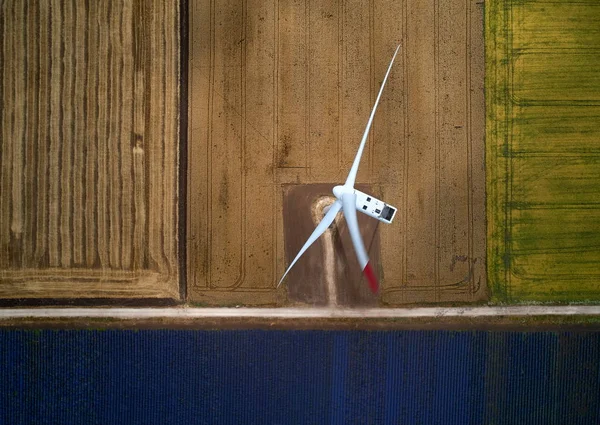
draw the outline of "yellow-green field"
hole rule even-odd
[[[488,245],[488,277],[495,302],[600,302],[600,2],[593,0],[571,2],[563,1],[492,0],[486,3],[486,61]]]

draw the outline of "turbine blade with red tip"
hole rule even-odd
[[[357,257],[360,266],[368,281],[371,291],[375,293],[378,291],[379,285],[375,274],[370,264],[367,252],[362,239],[358,225],[356,209],[356,193],[346,193],[342,195],[343,211]]]

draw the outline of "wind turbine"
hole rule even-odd
[[[333,190],[336,200],[331,206],[324,217],[315,229],[285,272],[278,284],[280,285],[290,270],[307,249],[324,233],[334,220],[338,212],[342,209],[344,214],[359,264],[368,281],[372,292],[377,292],[379,287],[377,279],[369,260],[358,226],[356,210],[366,214],[388,224],[392,222],[397,209],[372,196],[356,190],[354,186],[359,165],[377,107],[395,58],[399,50],[400,44],[396,49],[389,65],[374,105],[354,161],[344,185],[335,186]]]

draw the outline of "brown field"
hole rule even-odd
[[[362,161],[357,182],[367,186],[375,196],[399,208],[394,224],[363,229],[363,236],[377,232],[378,247],[370,254],[378,259],[378,270],[383,289],[374,301],[359,295],[344,298],[343,305],[472,302],[486,299],[485,232],[483,3],[466,0],[438,2],[377,0],[332,2],[280,1],[211,2],[207,0],[193,0],[190,18],[190,84],[188,277],[190,301],[208,305],[309,303],[319,305],[329,302],[323,287],[323,249],[334,249],[338,263],[353,259],[340,243],[326,248],[321,239],[278,291],[274,286],[311,230],[309,202],[292,203],[288,197],[309,187],[331,187],[345,179],[391,55],[398,44],[403,45],[386,86]],[[355,288],[344,275],[336,271],[336,287]],[[339,267],[352,269],[350,262]]]
[[[100,0],[91,2],[6,0],[0,3],[0,32],[3,42],[0,48],[0,218],[0,298],[18,299],[178,298],[180,294],[177,200],[179,129],[179,13],[161,0],[137,2]]]

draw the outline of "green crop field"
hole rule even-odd
[[[486,58],[487,156],[488,276],[494,301],[511,303],[530,302],[600,302],[600,2],[593,0],[572,2],[561,1],[492,0],[486,3]]]

